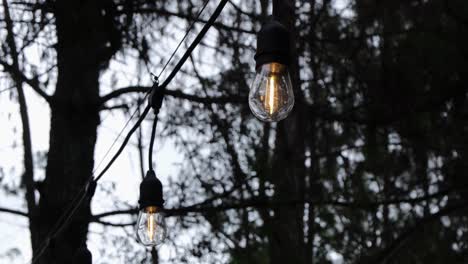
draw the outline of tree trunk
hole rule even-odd
[[[88,1],[68,0],[54,2],[54,11],[56,20],[57,44],[56,48],[57,56],[58,77],[55,92],[52,99],[50,141],[45,180],[40,190],[41,194],[39,208],[39,233],[42,240],[46,240],[56,222],[91,176],[94,164],[94,151],[99,121],[99,77],[100,71],[108,62],[113,52],[112,34],[113,30],[111,20],[108,15],[112,10],[109,1]],[[82,204],[71,219],[70,223],[51,241],[49,246],[40,258],[38,263],[48,264],[61,263],[70,263],[74,254],[79,247],[85,245],[90,217],[90,199],[84,199]]]
[[[275,199],[281,201],[294,199],[299,200],[304,198],[305,170],[305,156],[304,123],[302,93],[299,84],[298,58],[296,51],[297,41],[295,29],[295,0],[276,0],[275,3],[274,12],[278,19],[290,30],[291,58],[290,72],[296,101],[295,108],[287,119],[277,124],[275,153],[273,169],[273,180],[275,187]],[[301,203],[294,206],[281,207],[274,211],[275,215],[272,220],[271,251],[270,253],[271,263],[293,263],[298,264],[305,263],[304,242],[304,225],[303,221],[304,207]]]
[[[31,134],[28,111],[26,99],[23,87],[23,82],[17,74],[11,74],[11,75],[16,87],[18,95],[18,100],[20,107],[20,112],[22,127],[22,137],[24,149],[23,152],[24,173],[22,177],[22,185],[26,188],[25,198],[28,208],[31,243],[33,248],[37,245],[38,239],[36,229],[36,223],[37,207],[35,198],[34,179],[34,167],[33,154],[31,139]],[[9,7],[7,0],[3,0],[4,17],[5,17],[7,33],[7,43],[9,47],[13,64],[12,65],[14,71],[21,72],[21,70],[18,51],[14,35],[13,24],[10,14]]]

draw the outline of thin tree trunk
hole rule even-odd
[[[27,105],[27,104],[23,88],[23,81],[16,75],[12,74],[12,77],[15,83],[17,89],[19,106],[20,106],[20,113],[22,125],[22,137],[24,149],[23,151],[24,173],[22,179],[22,185],[24,185],[26,190],[25,196],[28,209],[31,243],[33,248],[37,245],[36,216],[37,207],[35,199],[33,155],[31,139],[31,135]],[[14,37],[13,26],[7,0],[3,0],[3,6],[7,32],[7,43],[9,47],[14,70],[18,72],[21,72],[17,47]]]
[[[289,68],[296,98],[296,103],[295,108],[288,118],[284,121],[278,123],[277,127],[275,153],[272,178],[275,186],[275,200],[282,201],[292,199],[302,199],[304,192],[305,168],[304,164],[305,158],[304,122],[302,96],[298,67],[298,59],[295,47],[297,43],[295,28],[295,0],[277,0],[275,9],[282,12],[274,11],[278,18],[290,31],[291,55],[292,61]],[[270,259],[272,263],[294,263],[298,264],[305,263],[304,244],[304,230],[303,226],[304,204],[298,204],[294,206],[278,208],[272,221],[274,228],[272,232]]]

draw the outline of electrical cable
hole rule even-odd
[[[138,128],[145,118],[149,111],[150,111],[151,107],[150,105],[147,105],[137,121],[128,133],[117,152],[116,152],[112,158],[106,166],[101,172],[94,180],[96,182],[100,180],[120,155],[128,143],[132,135]]]
[[[210,0],[205,0],[205,1],[202,7],[199,11],[196,17],[192,22],[187,30],[185,34],[181,40],[178,44],[166,63],[165,64],[162,69],[158,75],[158,78],[160,78],[162,74],[165,70],[173,58],[183,42],[184,42],[192,28],[199,18],[203,12]]]
[[[116,143],[123,133],[123,132],[127,127],[130,123],[130,122],[135,116],[138,112],[139,107],[141,106],[142,102],[146,101],[146,99],[152,89],[149,90],[149,91],[145,93],[145,95],[141,101],[138,104],[135,110],[131,115],[130,117],[124,125],[124,126],[120,131],[115,139],[110,146],[101,160],[95,168],[92,173],[94,175],[95,172],[99,169],[101,165],[109,154],[112,149]]]
[[[33,259],[32,258],[31,264],[36,263],[39,258],[50,244],[50,241],[66,226],[80,206],[86,196],[88,188],[90,183],[94,182],[95,184],[104,175],[121,153],[127,144],[132,135],[140,125],[145,118],[151,108],[149,104],[142,113],[138,120],[129,132],[123,142],[121,146],[117,152],[103,170],[95,179],[93,175],[89,177],[87,182],[80,190],[56,223],[47,236],[41,248]],[[78,197],[80,197],[77,203],[73,207],[73,205],[77,200]]]
[[[77,210],[74,208],[78,208],[82,201],[86,195],[85,191],[81,196],[81,193],[85,190],[86,190],[89,185],[85,184],[80,190],[77,194],[64,212],[60,217],[59,219],[51,229],[45,239],[40,248],[30,262],[31,263],[36,263],[45,250],[50,244],[50,242],[58,232],[56,231],[61,230],[62,225],[60,224],[62,223],[66,223],[66,221],[62,221],[66,218],[68,219]],[[77,201],[78,201],[74,206],[72,205]]]
[[[68,219],[72,216],[86,196],[86,191],[89,185],[93,181],[93,176],[102,163],[110,152],[122,134],[126,127],[127,127],[138,111],[138,110],[141,105],[146,99],[152,89],[150,89],[145,95],[143,99],[137,106],[136,110],[132,114],[123,127],[107,151],[104,156],[93,171],[91,175],[88,179],[86,184],[81,188],[69,204],[55,224],[48,233],[44,242],[40,249],[36,255],[31,261],[31,263],[35,263],[39,257],[43,254],[42,252],[48,247],[51,239],[50,238],[55,236],[55,234],[58,234],[61,229],[61,223],[66,223],[66,221],[62,222],[65,218]],[[75,202],[80,199],[78,203]],[[139,125],[141,122],[137,124]],[[77,204],[74,206],[75,203]]]
[[[179,71],[187,59],[196,47],[201,41],[209,29],[213,24],[228,1],[229,0],[221,0],[217,7],[207,22],[179,61],[166,79],[162,86],[158,89],[161,95],[157,102],[158,108],[154,110],[156,117],[159,112],[163,99],[164,92],[167,86]],[[59,225],[56,229],[51,231],[50,235],[47,236],[43,243],[43,245],[36,255],[29,263],[33,264],[37,262],[50,244],[50,242],[62,229],[66,227],[68,223],[72,218],[74,214],[79,207],[86,196],[87,192],[84,192],[76,205],[72,207],[68,206],[72,210],[65,210],[71,213],[65,213],[60,217],[55,226]],[[128,143],[131,136],[136,130],[145,118],[151,108],[150,104],[146,106],[139,119],[128,133],[124,141],[119,149],[100,174],[95,179],[92,174],[88,181],[78,193],[79,194],[84,190],[88,190],[89,184],[93,182],[95,185],[100,180],[120,155]],[[62,224],[59,224],[64,217],[66,219]],[[204,9],[209,0],[207,0],[203,8]],[[182,41],[185,39],[188,34],[187,32]],[[156,121],[153,125],[155,127],[157,123]],[[177,48],[182,44],[180,42]],[[202,14],[200,11],[198,15]],[[78,194],[74,200],[79,196]],[[169,58],[172,59],[173,55]],[[198,17],[194,20],[198,20]],[[71,206],[74,203],[70,203]],[[163,70],[167,67],[165,66]]]
[[[197,14],[195,19],[194,19],[185,33],[183,37],[179,42],[175,49],[172,53],[167,61],[158,75],[158,76],[155,75],[150,72],[154,79],[154,83],[156,86],[157,84],[159,79],[175,55],[182,44],[188,36],[193,27],[207,6],[210,0],[205,0],[202,7]],[[120,137],[124,130],[128,125],[130,121],[134,117],[137,112],[136,110],[131,116],[120,132],[117,137],[111,145],[111,146],[105,154],[103,158],[96,167],[92,174],[97,170],[110,152],[110,151],[117,141],[118,138]],[[142,101],[145,101],[150,92],[154,90],[154,85],[153,86],[145,95],[145,96]],[[137,110],[138,108],[141,105],[138,105]]]
[[[130,117],[127,121],[124,126],[120,131],[115,139],[110,146],[101,160],[95,168],[92,173],[94,175],[95,172],[99,169],[101,165],[109,154],[112,149],[122,135],[124,130],[126,129],[130,122],[135,116],[138,112],[139,107],[140,107],[142,102],[146,101],[147,96],[149,95],[151,90],[147,92],[146,91],[145,95],[141,101],[137,106],[136,110],[132,113]]]
[[[152,159],[153,154],[154,144],[156,131],[157,123],[157,116],[156,116],[153,122],[153,126],[152,127],[150,143],[148,157],[148,162],[149,170],[152,171],[153,169],[153,157]]]
[[[172,80],[186,61],[190,56],[192,52],[201,41],[209,29],[214,23],[228,1],[229,0],[220,0],[220,2],[215,10],[209,19],[201,30],[191,44],[172,71],[161,86],[162,91],[164,91],[168,85]]]

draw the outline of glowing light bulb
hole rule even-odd
[[[158,246],[162,244],[167,236],[167,232],[165,224],[163,212],[156,206],[149,206],[140,210],[138,218],[136,227],[137,235],[139,242],[148,247]]]
[[[272,62],[260,66],[251,87],[249,94],[249,106],[255,116],[262,121],[275,122],[285,119],[291,111],[294,105],[294,96],[289,73],[285,65],[276,62]]]

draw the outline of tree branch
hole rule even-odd
[[[92,221],[95,222],[99,221],[99,219],[110,216],[121,215],[131,215],[139,213],[137,208],[133,208],[135,209],[131,209],[119,210],[111,211],[95,215],[92,216]]]
[[[411,236],[419,231],[422,231],[424,226],[429,224],[443,216],[445,216],[455,212],[459,210],[468,208],[468,202],[464,202],[462,203],[445,207],[437,212],[422,219],[412,226],[408,228],[397,237],[387,248],[383,249],[381,253],[377,256],[375,260],[372,260],[372,263],[379,263],[383,264],[388,263],[391,259],[404,245],[410,238]]]
[[[128,106],[130,105],[124,104],[119,104],[115,105],[109,106],[104,105],[99,109],[102,110],[109,111],[121,109],[126,110],[128,111],[130,107]]]
[[[92,220],[92,222],[107,226],[118,227],[122,227],[133,226],[137,223],[134,222],[128,223],[115,223],[99,220]]]
[[[218,206],[212,206],[207,204],[206,201],[194,205],[177,208],[169,208],[164,210],[167,216],[183,216],[189,213],[206,213],[238,209],[242,209],[251,207],[256,208],[272,208],[292,206],[308,203],[316,205],[345,207],[349,208],[365,210],[370,210],[378,206],[404,203],[415,204],[431,199],[442,197],[450,193],[455,190],[446,190],[425,196],[414,198],[407,198],[373,202],[347,202],[335,200],[307,199],[297,200],[275,201],[259,198],[252,198],[243,202],[222,204]],[[134,208],[133,209],[117,210],[103,213],[92,216],[92,221],[96,222],[100,219],[105,217],[119,215],[129,215],[138,213],[138,209]],[[212,198],[210,201],[214,201]]]
[[[18,78],[19,79],[30,86],[35,92],[49,103],[51,103],[51,99],[52,97],[45,92],[40,86],[39,82],[29,78],[22,72],[17,69],[12,65],[1,59],[0,60],[0,64],[4,69],[7,72],[14,78]]]
[[[25,212],[24,212],[12,209],[6,208],[1,208],[0,206],[0,212],[13,214],[16,215],[27,217],[30,216]]]
[[[247,98],[227,96],[213,97],[202,97],[185,93],[181,91],[171,90],[164,90],[164,94],[175,98],[184,99],[193,102],[204,104],[213,104],[211,103],[219,104],[223,104],[230,103],[237,104],[246,102]],[[151,87],[139,86],[130,86],[115,90],[101,97],[101,105],[104,104],[110,100],[123,95],[133,93],[145,93],[150,91]]]
[[[22,187],[25,187],[25,199],[27,204],[29,219],[29,225],[31,236],[31,242],[34,249],[37,242],[37,206],[35,198],[34,175],[34,166],[30,124],[26,100],[23,87],[23,79],[19,61],[19,56],[14,34],[13,29],[13,25],[11,18],[7,1],[3,0],[3,6],[6,23],[7,37],[7,42],[13,63],[10,68],[11,69],[10,73],[17,89],[19,106],[20,108],[20,114],[22,125],[23,156],[24,172],[22,179]]]
[[[7,43],[10,49],[11,54],[10,54],[14,64],[11,65],[4,60],[0,58],[0,65],[2,65],[6,72],[10,74],[18,86],[18,90],[22,90],[22,83],[26,83],[39,95],[43,98],[50,104],[51,97],[39,86],[39,82],[37,80],[29,79],[21,70],[19,66],[18,57],[18,50],[16,46],[15,37],[13,30],[13,21],[10,15],[9,8],[7,0],[3,1],[4,16],[6,25],[7,35]],[[23,93],[22,91],[18,91],[19,95]],[[18,97],[22,97],[21,95]],[[21,87],[20,89],[19,84]]]
[[[141,14],[156,14],[165,17],[175,17],[188,20],[186,21],[194,21],[198,23],[202,23],[205,24],[209,21],[202,19],[196,19],[190,14],[179,13],[173,12],[163,8],[156,8],[150,7],[152,8],[145,7],[147,8],[136,8],[130,12]],[[220,22],[214,22],[213,27],[218,29],[227,31],[231,32],[235,32],[249,34],[256,34],[255,30],[249,30],[225,25]],[[125,9],[121,12],[127,12]]]
[[[249,13],[245,11],[240,7],[232,1],[230,0],[229,3],[237,12],[248,17],[249,19],[254,21],[261,22],[261,16],[260,16],[255,13]]]

